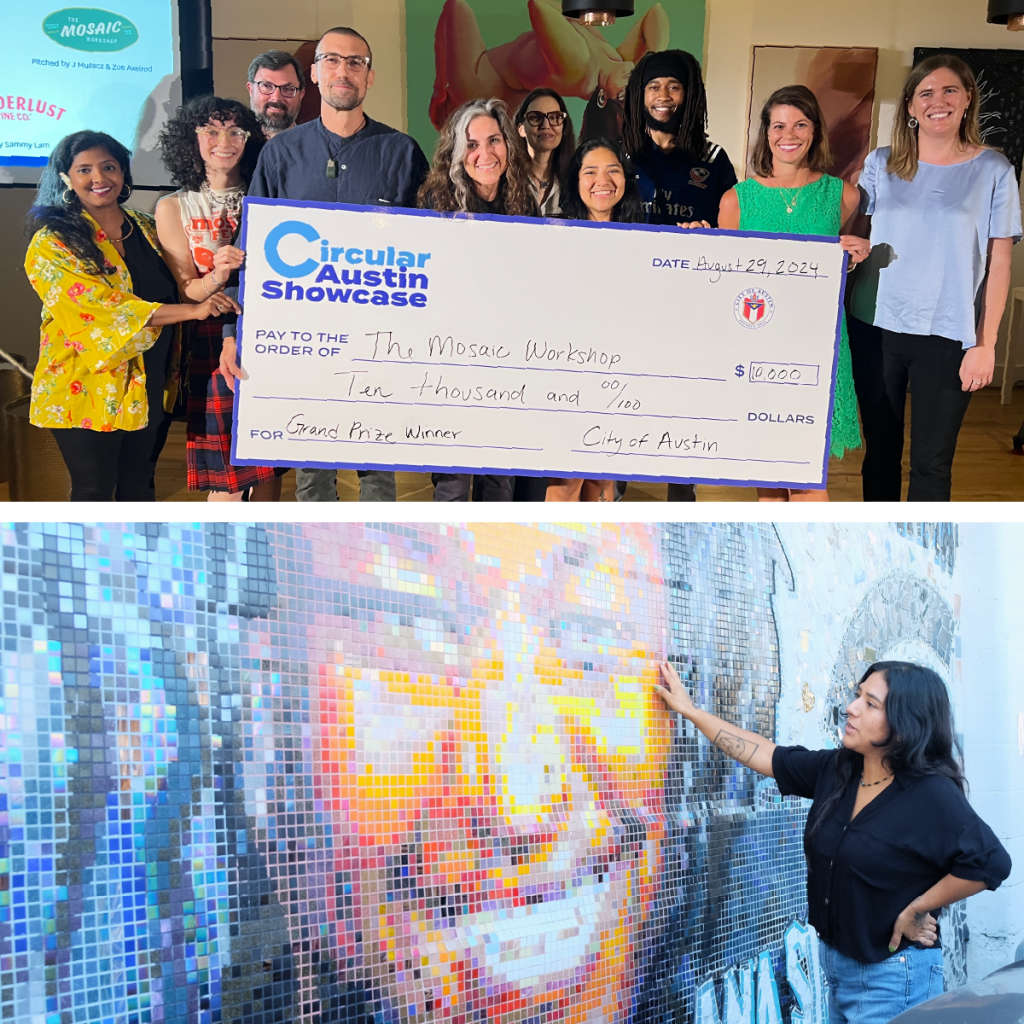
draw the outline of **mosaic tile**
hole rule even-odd
[[[703,707],[782,742],[831,743],[849,682],[873,659],[895,652],[924,657],[949,680],[959,655],[951,585],[958,535],[944,524],[778,527],[769,525],[4,524],[0,747],[0,1020],[17,1024],[276,1024],[286,1022],[735,1022],[824,1024],[806,908],[801,835],[807,807],[715,751],[653,693],[659,659],[669,658]]]

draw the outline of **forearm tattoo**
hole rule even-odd
[[[751,742],[724,730],[720,730],[714,741],[714,745],[731,757],[743,764],[748,764],[758,748],[759,744]]]

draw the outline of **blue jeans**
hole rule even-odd
[[[943,993],[943,962],[941,949],[921,949],[910,947],[877,964],[866,964],[848,957],[821,941],[820,946],[822,964],[828,985],[829,999],[829,1024],[884,1024],[905,1010]]]

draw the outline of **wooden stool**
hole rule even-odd
[[[1016,287],[1011,290],[1010,302],[1011,308],[1006,338],[1001,389],[1001,405],[1009,405],[1012,401],[1012,392],[1014,384],[1015,368],[1018,361],[1014,359],[1016,339],[1020,320],[1019,313],[1024,311],[1024,287]]]

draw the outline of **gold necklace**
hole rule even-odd
[[[796,208],[797,200],[803,188],[807,186],[811,182],[806,182],[805,184],[797,188],[795,195],[791,195],[789,191],[779,184],[775,185],[779,190],[785,196],[787,204],[786,210],[787,214],[792,214]]]
[[[125,218],[129,223],[129,228],[120,238],[114,238],[108,234],[107,239],[112,242],[117,243],[123,242],[126,239],[131,236],[135,228],[135,223],[131,218],[127,217]]]

